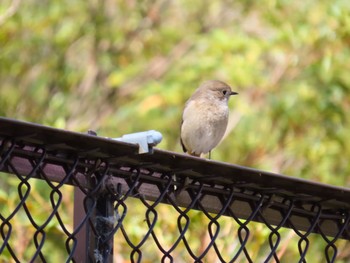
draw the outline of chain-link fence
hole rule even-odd
[[[55,260],[70,262],[235,262],[302,262],[320,260],[330,262],[345,262],[350,259],[349,250],[350,190],[218,162],[155,149],[152,154],[137,154],[137,145],[128,144],[101,137],[77,133],[0,118],[0,188],[0,233],[2,240],[0,244],[0,262],[49,262]]]

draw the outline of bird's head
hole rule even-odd
[[[228,101],[229,97],[233,95],[237,95],[238,93],[233,91],[229,85],[221,81],[217,80],[210,80],[202,83],[199,88],[202,92],[209,96],[222,101],[223,100]]]

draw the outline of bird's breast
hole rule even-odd
[[[200,101],[192,101],[186,105],[183,116],[183,123],[182,130],[183,138],[190,149],[198,153],[206,153],[216,146],[222,138],[227,126],[229,110],[227,104],[228,103],[211,103]]]

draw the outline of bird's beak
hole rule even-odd
[[[236,95],[240,93],[238,93],[233,91],[231,91],[230,96],[232,95]]]

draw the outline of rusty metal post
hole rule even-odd
[[[74,256],[74,261],[81,263],[89,262],[94,263],[113,263],[113,238],[110,234],[113,230],[115,221],[113,201],[108,194],[102,194],[94,201],[88,198],[85,202],[88,211],[92,211],[90,219],[85,224],[76,235],[77,239],[77,246]],[[85,218],[84,202],[85,194],[76,186],[74,194],[74,230],[78,227]]]
[[[90,224],[89,227],[88,233],[89,243],[88,248],[89,258],[88,262],[101,263],[113,263],[113,235],[111,235],[114,226],[115,220],[113,202],[109,194],[102,194],[98,196],[96,201],[96,205],[91,216],[91,221],[96,232],[92,231]]]
[[[85,224],[76,235],[77,241],[77,246],[73,257],[76,262],[79,263],[83,263],[87,262],[88,254],[87,234],[88,228],[87,229],[88,224]],[[74,187],[74,229],[77,229],[83,221],[86,215],[84,208],[84,202],[85,194],[78,188],[80,187]]]

